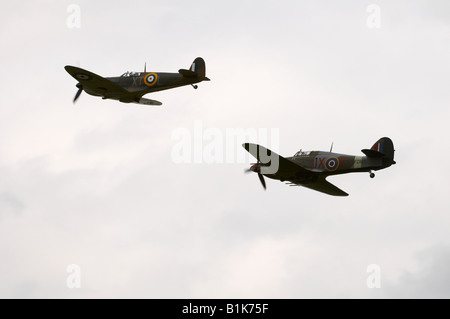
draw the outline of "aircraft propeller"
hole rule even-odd
[[[264,189],[266,190],[266,185],[264,177],[261,173],[261,167],[259,162],[255,164],[254,164],[248,169],[245,171],[246,173],[251,172],[256,172],[258,175],[260,181]]]
[[[73,102],[74,104],[79,97],[83,90],[83,85],[82,87],[81,83],[77,83],[76,88],[77,86],[78,90],[73,100]]]

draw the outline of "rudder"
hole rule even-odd
[[[206,80],[210,80],[206,77],[206,65],[204,59],[200,57],[197,57],[193,62],[189,70],[196,73],[198,77],[203,78]]]
[[[186,77],[194,77],[198,78],[202,81],[209,81],[210,79],[206,77],[206,66],[205,62],[202,57],[197,57],[193,62],[188,70],[184,69],[179,69],[179,73]]]
[[[395,152],[393,143],[391,139],[387,137],[383,137],[373,144],[373,146],[369,149],[363,149],[362,151],[366,156],[370,157],[374,157],[383,158],[383,162],[387,165],[390,165],[395,164],[394,157],[394,152]]]

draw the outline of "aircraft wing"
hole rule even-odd
[[[275,174],[280,178],[281,177],[287,180],[293,177],[297,176],[301,176],[306,178],[314,176],[314,173],[281,156],[274,152],[260,145],[256,144],[248,143],[244,143],[243,146],[247,151],[262,163],[266,164],[268,157],[273,159],[278,160],[278,170]]]
[[[348,193],[345,192],[329,182],[323,176],[319,176],[316,181],[312,182],[304,183],[299,183],[291,182],[294,184],[302,186],[307,188],[334,196],[348,196]]]
[[[73,77],[82,84],[84,90],[88,91],[107,98],[119,98],[124,95],[128,95],[130,92],[118,85],[98,75],[84,69],[67,65],[69,66],[65,66],[65,70]]]
[[[348,194],[326,180],[324,176],[318,175],[321,173],[312,172],[262,146],[256,144],[246,143],[242,145],[246,150],[261,162],[266,163],[268,157],[272,158],[276,157],[278,159],[279,167],[278,171],[276,173],[278,179],[283,179],[290,182],[291,186],[297,185],[309,188],[313,190],[335,196],[348,196]]]
[[[140,104],[155,106],[159,106],[163,104],[159,101],[145,98],[141,97],[138,101],[133,103]]]

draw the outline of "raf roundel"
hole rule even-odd
[[[339,165],[339,159],[335,157],[331,157],[327,159],[325,163],[325,166],[328,171],[333,171],[337,170],[337,169]]]
[[[76,76],[75,77],[80,80],[90,80],[91,78],[91,76],[86,74],[78,73],[74,75]]]
[[[156,73],[148,73],[144,78],[144,83],[148,86],[152,86],[156,84],[157,80],[158,77]]]

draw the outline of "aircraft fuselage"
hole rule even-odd
[[[365,156],[357,156],[328,152],[318,151],[312,151],[305,155],[301,155],[285,158],[308,170],[325,176],[343,174],[355,172],[367,172],[379,170],[390,166],[394,163],[388,162],[382,158],[373,158]],[[278,174],[262,174],[265,176],[274,179],[284,179],[284,176],[278,176]]]

